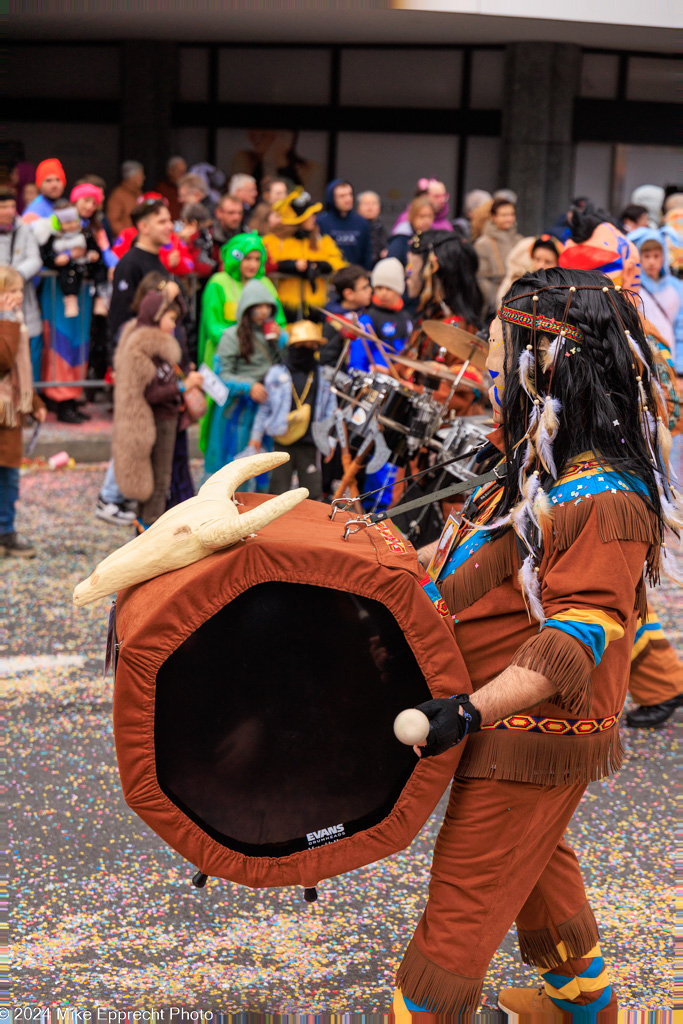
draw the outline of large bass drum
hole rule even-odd
[[[452,776],[461,754],[461,746],[438,758],[421,761],[392,735],[395,714],[430,697],[470,691],[469,679],[453,635],[451,619],[408,544],[385,523],[342,540],[343,514],[330,522],[326,506],[308,500],[243,543],[120,593],[116,609],[115,740],[124,795],[131,808],[163,839],[202,872],[254,887],[299,884],[310,889],[320,880],[377,860],[408,845],[431,813]],[[266,499],[258,494],[239,495],[247,509]]]

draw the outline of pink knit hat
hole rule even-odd
[[[84,183],[75,186],[71,191],[70,196],[70,201],[74,203],[81,198],[92,198],[96,200],[98,204],[102,203],[104,196],[102,189],[96,185],[91,183]]]

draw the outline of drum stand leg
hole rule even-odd
[[[203,888],[205,886],[208,879],[208,876],[200,871],[197,871],[192,877],[191,881],[193,886],[199,889]]]
[[[305,887],[304,890],[304,898],[305,902],[310,903],[316,902],[318,898],[317,887]]]

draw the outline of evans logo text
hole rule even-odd
[[[333,842],[345,836],[344,824],[339,824],[308,833],[306,837],[309,848]]]

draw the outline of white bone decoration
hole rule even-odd
[[[264,453],[235,460],[211,476],[201,487],[197,495],[164,513],[151,527],[101,561],[92,574],[74,589],[73,600],[75,605],[82,606],[120,590],[194,563],[220,549],[228,547],[250,536],[296,506],[308,496],[307,488],[298,488],[269,499],[250,511],[240,514],[233,500],[234,492],[247,480],[269,471],[289,460],[288,453]]]

